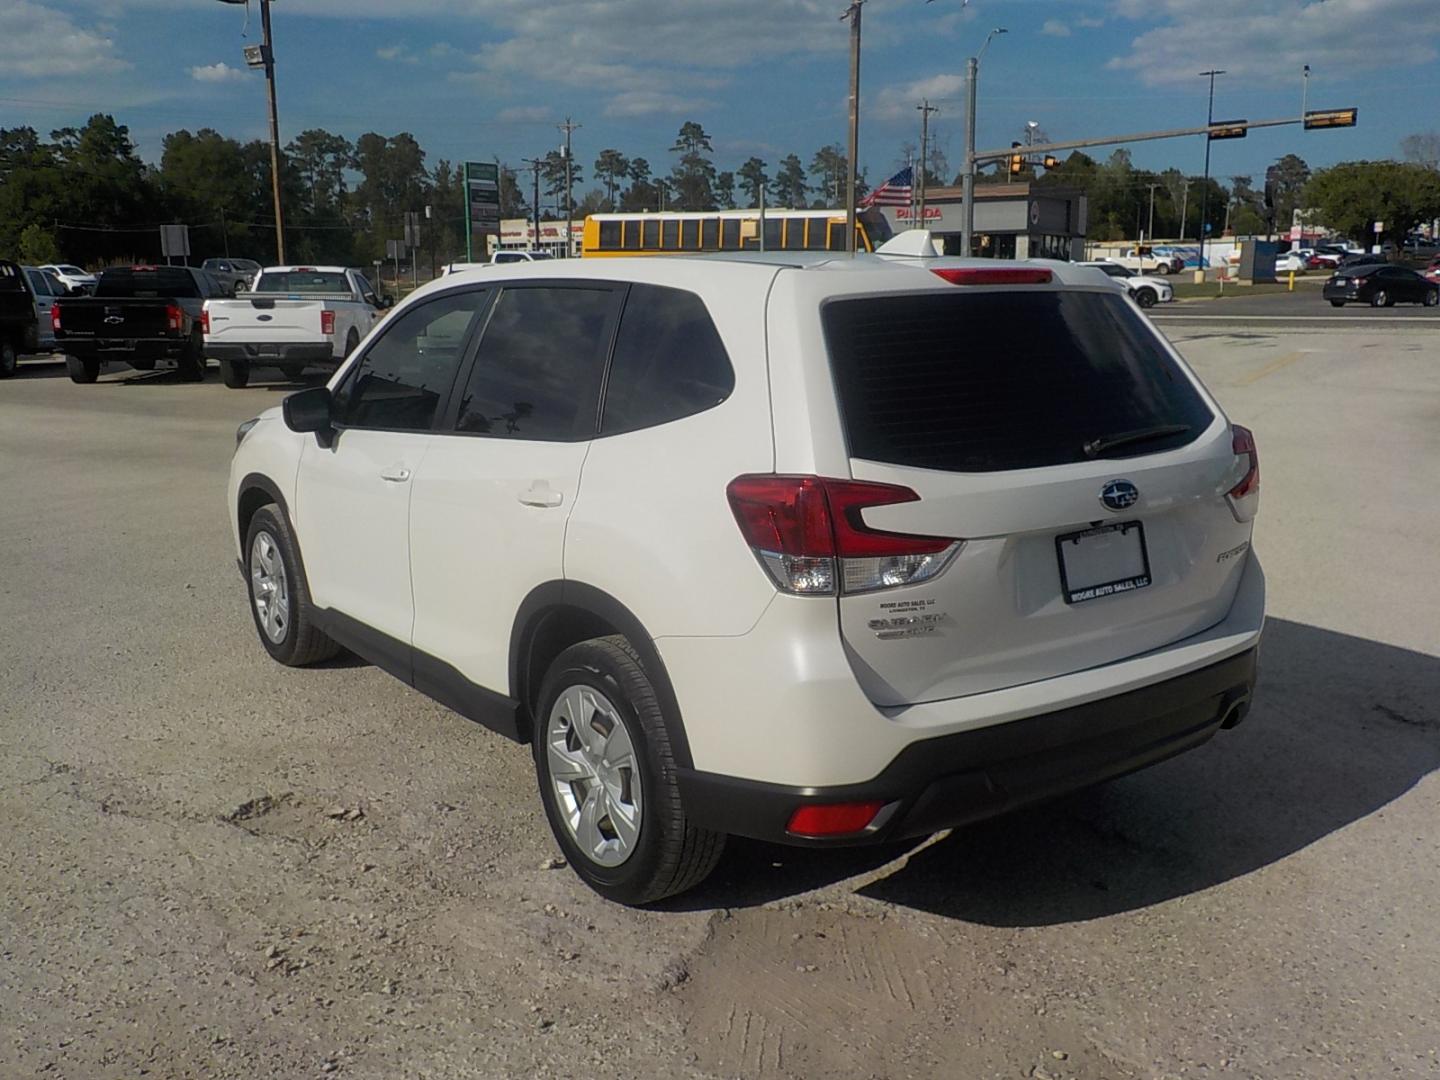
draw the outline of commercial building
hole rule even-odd
[[[1046,258],[1073,260],[1083,259],[1088,209],[1086,196],[1076,189],[1020,182],[1007,184],[976,184],[972,255],[997,258]],[[938,247],[943,243],[944,254],[962,255],[963,200],[961,187],[940,187],[927,190],[923,226],[931,231]],[[894,231],[921,227],[915,207],[882,207],[884,215]]]
[[[492,257],[496,250],[516,250],[545,251],[556,257],[564,257],[568,232],[572,257],[580,257],[584,223],[583,219],[572,222],[568,231],[565,221],[542,221],[537,237],[534,221],[523,218],[501,219],[499,237],[492,234],[487,238],[488,254]]]

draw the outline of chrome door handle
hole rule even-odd
[[[384,481],[394,483],[403,483],[408,481],[413,476],[410,469],[402,467],[394,467],[384,471],[380,474],[380,478]]]
[[[520,504],[543,508],[555,508],[561,506],[564,498],[562,493],[552,489],[547,485],[537,485],[516,495]]]

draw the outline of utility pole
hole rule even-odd
[[[1207,132],[1204,179],[1202,186],[1202,211],[1200,223],[1200,259],[1199,268],[1200,280],[1203,281],[1207,266],[1208,232],[1207,234],[1208,192],[1212,136]],[[1209,103],[1207,113],[1207,127],[1213,124],[1213,104],[1215,80],[1217,76],[1224,75],[1226,71],[1213,69],[1199,74],[1209,79]]]
[[[1156,183],[1152,183],[1148,185],[1149,191],[1149,214],[1147,232],[1147,238],[1153,242],[1154,234],[1154,205],[1155,191],[1160,185]]]
[[[980,50],[967,60],[967,80],[965,158],[963,178],[963,206],[962,255],[969,258],[973,252],[974,230],[974,194],[976,167],[976,128],[978,72],[981,58],[994,37],[1008,32],[1005,28],[997,27],[990,32]]]
[[[929,106],[928,97],[916,108],[922,112],[922,130],[920,160],[920,175],[918,179],[918,227],[925,228],[926,191],[928,172],[928,120],[931,113],[939,111],[938,107]]]
[[[521,159],[523,163],[529,166],[532,172],[533,182],[532,216],[534,232],[533,250],[540,250],[540,193],[539,184],[542,161],[538,159]]]
[[[1180,232],[1179,239],[1183,242],[1185,238],[1185,234],[1188,215],[1188,194],[1189,188],[1193,182],[1190,178],[1186,178],[1183,185],[1182,204],[1182,212],[1180,222]]]
[[[265,51],[265,71],[267,80],[271,151],[272,185],[275,219],[277,258],[279,265],[286,265],[285,242],[285,230],[282,199],[282,189],[276,84],[271,25],[270,0],[260,0],[263,47]]]
[[[853,0],[841,20],[850,20],[850,72],[847,201],[847,252],[853,256],[857,250],[857,209],[859,125],[860,61],[863,0]]]
[[[573,184],[571,139],[573,132],[583,126],[572,122],[568,115],[564,123],[556,127],[565,133],[564,151],[566,175],[566,195],[565,242],[565,257],[570,257],[572,247],[571,234],[571,223],[573,219]]]

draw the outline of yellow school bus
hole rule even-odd
[[[761,250],[759,210],[703,212],[603,213],[588,216],[583,227],[583,256],[611,256],[689,254]],[[809,210],[767,209],[764,216],[765,249],[776,251],[819,251],[842,252],[847,250],[847,224],[844,212],[827,209]],[[872,251],[871,239],[864,220],[857,223],[857,250]]]

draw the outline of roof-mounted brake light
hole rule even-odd
[[[1015,285],[1050,284],[1054,278],[1050,269],[1025,268],[934,268],[931,272],[954,285]]]

